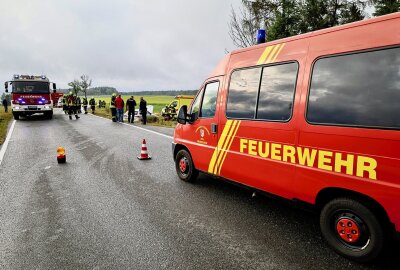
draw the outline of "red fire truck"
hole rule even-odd
[[[227,55],[201,87],[189,110],[184,105],[178,113],[178,124],[174,132],[173,153],[177,174],[183,181],[191,181],[195,179],[199,171],[226,179],[259,191],[310,205],[320,213],[320,226],[322,234],[330,246],[338,253],[346,257],[363,262],[374,260],[383,252],[389,241],[400,229],[400,13],[393,14],[279,40],[235,51]]]
[[[56,94],[52,94],[50,90],[50,85],[53,85],[53,93],[56,93],[56,84],[50,82],[46,76],[18,75],[14,75],[12,80],[5,82],[5,88],[8,93],[8,86],[12,85],[11,100],[11,106],[13,115],[16,120],[18,120],[20,116],[25,116],[40,113],[44,115],[47,118],[51,119],[53,115],[54,98]]]

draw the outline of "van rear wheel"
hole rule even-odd
[[[383,225],[379,220],[374,212],[358,201],[348,198],[339,198],[331,201],[325,205],[321,212],[320,221],[321,232],[330,246],[338,253],[343,256],[359,262],[369,262],[375,260],[383,251],[385,243],[385,237]]]
[[[176,170],[178,175],[181,180],[188,182],[192,182],[196,179],[198,175],[198,171],[195,168],[191,157],[188,151],[184,149],[181,149],[177,154],[175,160]]]

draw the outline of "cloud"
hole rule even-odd
[[[223,57],[226,49],[231,50],[235,48],[228,35],[228,27],[231,5],[237,7],[241,0],[227,1],[184,1],[180,0],[158,1],[153,0],[141,1],[117,0],[112,1],[76,0],[8,0],[1,2],[0,8],[3,12],[0,21],[0,77],[2,81],[10,79],[13,74],[45,74],[60,87],[66,88],[68,82],[87,73],[93,80],[95,86],[113,86],[122,91],[135,90],[190,89],[197,89],[213,68]]]

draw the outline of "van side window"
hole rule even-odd
[[[192,119],[194,120],[198,118],[199,116],[201,102],[204,90],[204,87],[197,96],[195,100],[192,104],[190,112],[191,116],[192,114]]]
[[[297,63],[289,63],[280,65],[264,67],[262,75],[256,119],[259,119],[275,121],[286,121],[290,119],[292,112],[298,65]]]
[[[216,81],[208,84],[205,87],[204,95],[202,104],[201,109],[200,117],[206,118],[211,117],[215,115],[217,100],[218,89],[219,87],[219,83],[220,82]]]
[[[309,95],[307,112],[306,117],[309,122],[319,124],[325,124],[385,128],[400,129],[400,48],[392,48],[373,51],[337,56],[322,58],[316,61],[313,68],[312,80]]]
[[[234,71],[231,76],[227,105],[226,116],[230,118],[235,118],[254,119],[258,92],[261,74],[261,67],[256,67],[258,68],[253,68]]]

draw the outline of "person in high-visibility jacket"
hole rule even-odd
[[[115,122],[116,122],[117,118],[116,120],[116,109],[115,105],[116,93],[113,93],[111,98],[110,107],[111,112],[112,116],[112,121]]]
[[[72,120],[72,114],[74,114],[77,120],[78,119],[80,118],[77,113],[77,97],[71,92],[70,92],[67,99],[68,109],[69,119]]]

